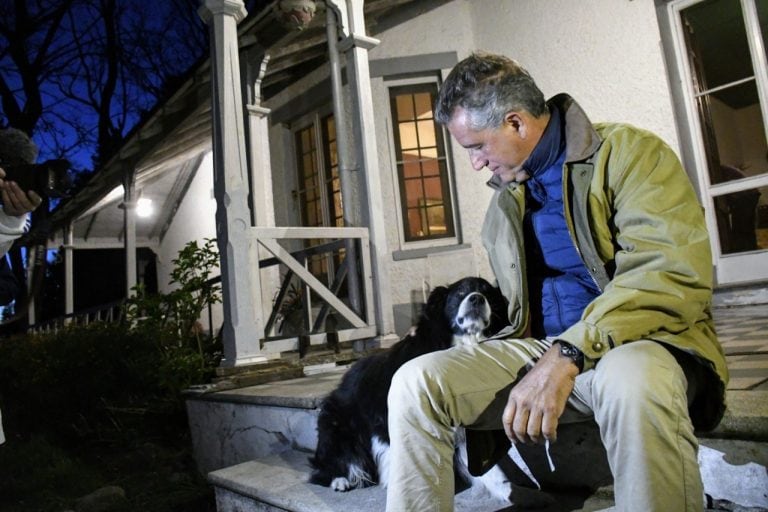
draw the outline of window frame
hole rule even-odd
[[[396,210],[398,239],[401,250],[414,250],[455,246],[461,244],[461,235],[460,222],[450,138],[448,132],[442,125],[435,123],[436,129],[436,144],[442,143],[442,149],[444,153],[445,173],[445,181],[441,187],[444,195],[443,202],[446,208],[446,225],[452,227],[453,233],[445,236],[431,236],[413,239],[407,234],[406,215],[407,205],[405,199],[404,184],[398,165],[398,136],[394,115],[394,104],[392,90],[396,88],[410,87],[416,89],[423,87],[434,87],[433,93],[438,93],[440,82],[438,75],[429,75],[416,77],[383,79],[387,97],[386,102],[388,108],[386,117],[389,140],[390,161],[392,162],[392,179],[393,193],[396,204]]]
[[[323,223],[318,226],[327,227],[336,227],[340,225],[334,220],[339,219],[343,222],[343,212],[336,212],[332,205],[333,197],[332,183],[328,174],[332,174],[333,165],[331,161],[331,157],[326,146],[329,142],[326,137],[325,122],[327,118],[334,116],[330,108],[324,108],[303,116],[294,121],[290,125],[291,141],[296,177],[296,187],[294,193],[296,197],[299,214],[298,219],[299,225],[304,226],[305,212],[306,207],[301,198],[300,190],[303,186],[300,166],[298,161],[299,149],[297,142],[297,134],[307,128],[311,126],[315,142],[315,162],[319,176],[318,191],[320,195],[320,213]],[[335,167],[339,167],[337,162]]]
[[[671,83],[675,84],[673,98],[676,92],[683,105],[679,111],[680,116],[681,144],[686,143],[689,148],[680,148],[688,161],[688,167],[696,171],[691,179],[696,181],[705,210],[705,217],[711,240],[713,262],[716,272],[716,279],[719,284],[730,284],[768,279],[768,273],[755,270],[765,265],[766,249],[749,252],[725,253],[718,235],[718,225],[716,215],[716,199],[725,195],[768,185],[768,174],[760,175],[716,184],[711,182],[706,144],[703,135],[702,124],[697,107],[697,93],[692,82],[693,72],[688,57],[688,48],[681,20],[681,11],[707,0],[670,0],[663,6],[671,37],[667,40],[676,68],[671,74]],[[742,10],[756,85],[767,139],[768,138],[768,60],[762,40],[757,36],[760,32],[755,0],[738,0]],[[675,73],[679,73],[679,80],[675,80]],[[717,88],[705,92],[710,93]]]
[[[329,117],[333,118],[333,111],[329,106],[311,112],[291,122],[290,126],[291,140],[295,170],[296,187],[294,193],[298,209],[298,225],[306,227],[337,227],[343,224],[343,211],[336,213],[333,204],[333,183],[331,178],[335,166],[338,171],[338,153],[336,165],[334,166],[329,151],[330,141],[326,135],[326,121]],[[306,212],[306,203],[302,198],[301,190],[303,186],[303,170],[300,166],[299,159],[299,151],[298,134],[307,128],[311,128],[315,141],[315,148],[314,163],[317,169],[316,188],[320,205],[320,223],[312,226],[305,226]],[[332,282],[339,262],[330,253],[321,258],[313,257],[308,261],[311,270],[316,277],[325,274],[328,280],[328,285]],[[313,239],[304,241],[305,246],[314,244],[318,241]],[[339,181],[339,194],[341,194],[341,185]],[[340,180],[340,175],[335,178]],[[333,141],[336,141],[335,135]]]

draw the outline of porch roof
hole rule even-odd
[[[90,241],[110,240],[116,245],[123,237],[123,213],[118,207],[124,198],[114,191],[121,185],[126,171],[134,170],[136,174],[136,188],[143,198],[150,198],[158,211],[151,220],[136,223],[138,245],[151,245],[161,240],[203,155],[211,147],[210,60],[206,58],[189,72],[188,77],[170,98],[156,107],[126,138],[124,143],[102,168],[96,170],[88,183],[72,197],[62,202],[51,214],[52,239],[60,244],[62,230],[72,222],[76,245],[82,246]],[[288,30],[279,23],[275,9],[276,1],[247,17],[238,27],[241,50],[255,44],[270,57],[261,86],[262,99],[267,100],[326,62],[328,58],[324,4],[318,0],[318,12],[304,30]],[[365,0],[366,33],[374,35],[452,0]]]

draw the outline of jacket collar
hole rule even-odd
[[[583,161],[592,156],[598,149],[602,141],[583,109],[569,94],[561,93],[551,98],[547,103],[548,107],[557,109],[564,114],[566,149],[565,163],[569,163]],[[499,176],[493,175],[486,184],[495,190],[500,190],[505,188]],[[518,184],[512,181],[507,187],[516,188]]]

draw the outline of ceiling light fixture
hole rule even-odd
[[[136,205],[136,214],[138,217],[145,218],[151,216],[154,210],[152,204],[152,200],[148,198],[139,198]]]

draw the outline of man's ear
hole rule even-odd
[[[516,132],[522,138],[524,138],[526,128],[526,124],[525,119],[519,112],[514,111],[510,111],[505,115],[504,120],[504,124]]]

